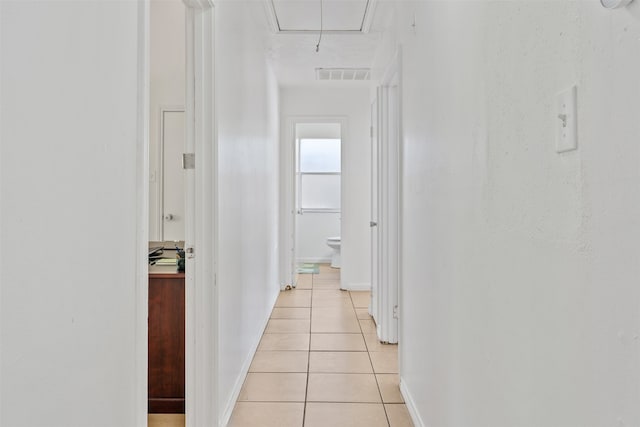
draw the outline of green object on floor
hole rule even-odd
[[[297,269],[297,273],[300,274],[318,274],[319,272],[319,265],[316,263],[303,263],[298,265]]]

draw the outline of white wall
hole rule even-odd
[[[149,222],[150,240],[160,240],[162,222],[161,187],[161,108],[169,108],[184,107],[185,103],[185,13],[186,9],[182,0],[151,0],[150,5],[150,111],[149,117],[150,197]],[[165,185],[167,192],[184,192],[184,187],[168,180]]]
[[[425,426],[504,427],[640,425],[640,302],[638,242],[640,238],[640,144],[640,78],[640,2],[634,2],[628,10],[607,11],[596,1],[482,1],[452,2],[397,2],[396,16],[386,35],[386,58],[395,40],[403,44],[404,182],[401,318],[401,377],[411,404]],[[555,153],[555,93],[578,83],[579,150],[562,154]],[[416,32],[410,32],[415,13]]]
[[[88,2],[43,2],[1,1],[0,6],[1,53],[0,200],[0,300],[0,425],[10,427],[31,427],[140,426],[145,419],[145,374],[136,359],[145,354],[146,338],[137,328],[146,317],[146,305],[136,308],[136,275],[142,280],[147,272],[137,268],[144,258],[137,258],[146,242],[146,231],[138,227],[147,214],[143,191],[147,170],[138,170],[138,163],[147,157],[142,140],[147,124],[138,122],[138,78],[138,67],[144,57],[138,54],[139,3],[133,2],[94,1]]]
[[[265,60],[263,44],[266,27],[263,5],[259,2],[235,1],[219,2],[216,8],[216,63],[218,127],[219,153],[219,266],[218,271],[220,332],[219,337],[219,404],[223,417],[229,416],[252,357],[279,290],[277,273],[278,251],[278,95],[277,84]]]
[[[343,132],[342,170],[341,245],[342,264],[341,273],[342,287],[346,289],[357,288],[365,288],[370,286],[370,139],[369,135],[370,119],[369,92],[367,88],[327,87],[285,87],[280,90],[282,127],[286,127],[286,118],[294,116],[307,116],[311,117],[342,116],[347,118],[347,125]],[[283,139],[282,144],[291,142]],[[281,135],[286,138],[284,131]]]
[[[315,262],[327,263],[331,261],[333,251],[326,243],[328,237],[340,236],[340,213],[323,213],[307,212],[301,215],[297,215],[296,222],[296,258],[297,262]]]

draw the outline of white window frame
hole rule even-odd
[[[296,138],[296,168],[297,190],[296,195],[297,203],[297,211],[302,214],[307,213],[340,213],[342,204],[340,201],[340,208],[304,208],[302,205],[302,186],[303,176],[307,175],[309,176],[336,175],[340,177],[340,186],[342,186],[342,157],[340,160],[340,172],[305,172],[301,171],[301,144],[302,140],[325,139],[339,139],[337,138]],[[340,137],[340,145],[342,151],[342,140]]]

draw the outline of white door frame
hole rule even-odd
[[[348,124],[346,116],[300,116],[292,115],[285,118],[284,130],[280,133],[285,137],[280,145],[280,213],[280,229],[280,283],[282,291],[288,286],[296,286],[296,207],[295,203],[296,185],[296,125],[300,123],[336,123],[341,125],[341,157],[343,158],[345,144]],[[344,205],[344,179],[341,173],[341,213]]]
[[[378,291],[378,296],[372,296],[372,304],[377,300],[377,306],[371,310],[376,316],[377,333],[379,341],[387,343],[397,343],[399,331],[400,255],[401,211],[401,138],[401,77],[400,68],[401,54],[399,49],[387,69],[377,93],[378,113],[378,209],[377,234],[378,240],[377,285],[373,292]]]
[[[186,270],[186,383],[185,398],[187,427],[212,426],[218,424],[217,371],[218,356],[217,329],[217,286],[214,278],[217,268],[217,244],[218,236],[216,211],[217,201],[217,151],[216,116],[214,90],[214,5],[212,0],[183,0],[186,6],[186,106],[187,151],[195,154],[195,169],[187,171],[186,218],[185,249],[194,248],[194,257],[187,255]]]
[[[215,282],[215,274],[217,263],[217,218],[214,208],[217,198],[217,146],[214,95],[214,5],[212,0],[183,0],[186,7],[186,101],[185,108],[187,152],[195,153],[195,169],[186,170],[185,248],[193,248],[199,262],[193,257],[187,259],[185,287],[186,299],[186,383],[185,398],[187,427],[213,426],[218,424],[217,391],[217,288]],[[138,192],[137,219],[138,270],[136,277],[136,305],[138,312],[136,319],[136,413],[137,425],[147,426],[148,372],[148,267],[147,261],[149,220],[149,133],[149,43],[150,37],[149,0],[139,1],[138,26],[139,30],[138,47],[138,172],[137,182]]]
[[[380,285],[380,267],[379,262],[380,258],[379,251],[380,253],[379,230],[378,226],[379,218],[379,190],[380,186],[379,157],[380,159],[379,120],[380,115],[379,106],[379,102],[381,89],[377,86],[376,91],[376,95],[370,106],[370,121],[371,167],[371,195],[370,218],[371,242],[371,299],[368,309],[371,316],[377,321],[378,318]]]
[[[136,162],[137,168],[136,185],[137,189],[136,200],[136,242],[137,250],[135,286],[135,305],[136,309],[135,330],[135,350],[136,364],[135,391],[136,401],[134,402],[136,426],[147,426],[148,398],[148,257],[149,235],[149,135],[150,95],[149,84],[150,78],[149,71],[149,47],[150,33],[149,10],[149,0],[138,2],[137,79],[137,154]]]

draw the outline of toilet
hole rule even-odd
[[[341,268],[341,257],[340,253],[341,241],[341,237],[337,237],[331,237],[327,238],[327,245],[333,249],[333,251],[331,263],[331,267],[336,268]]]

